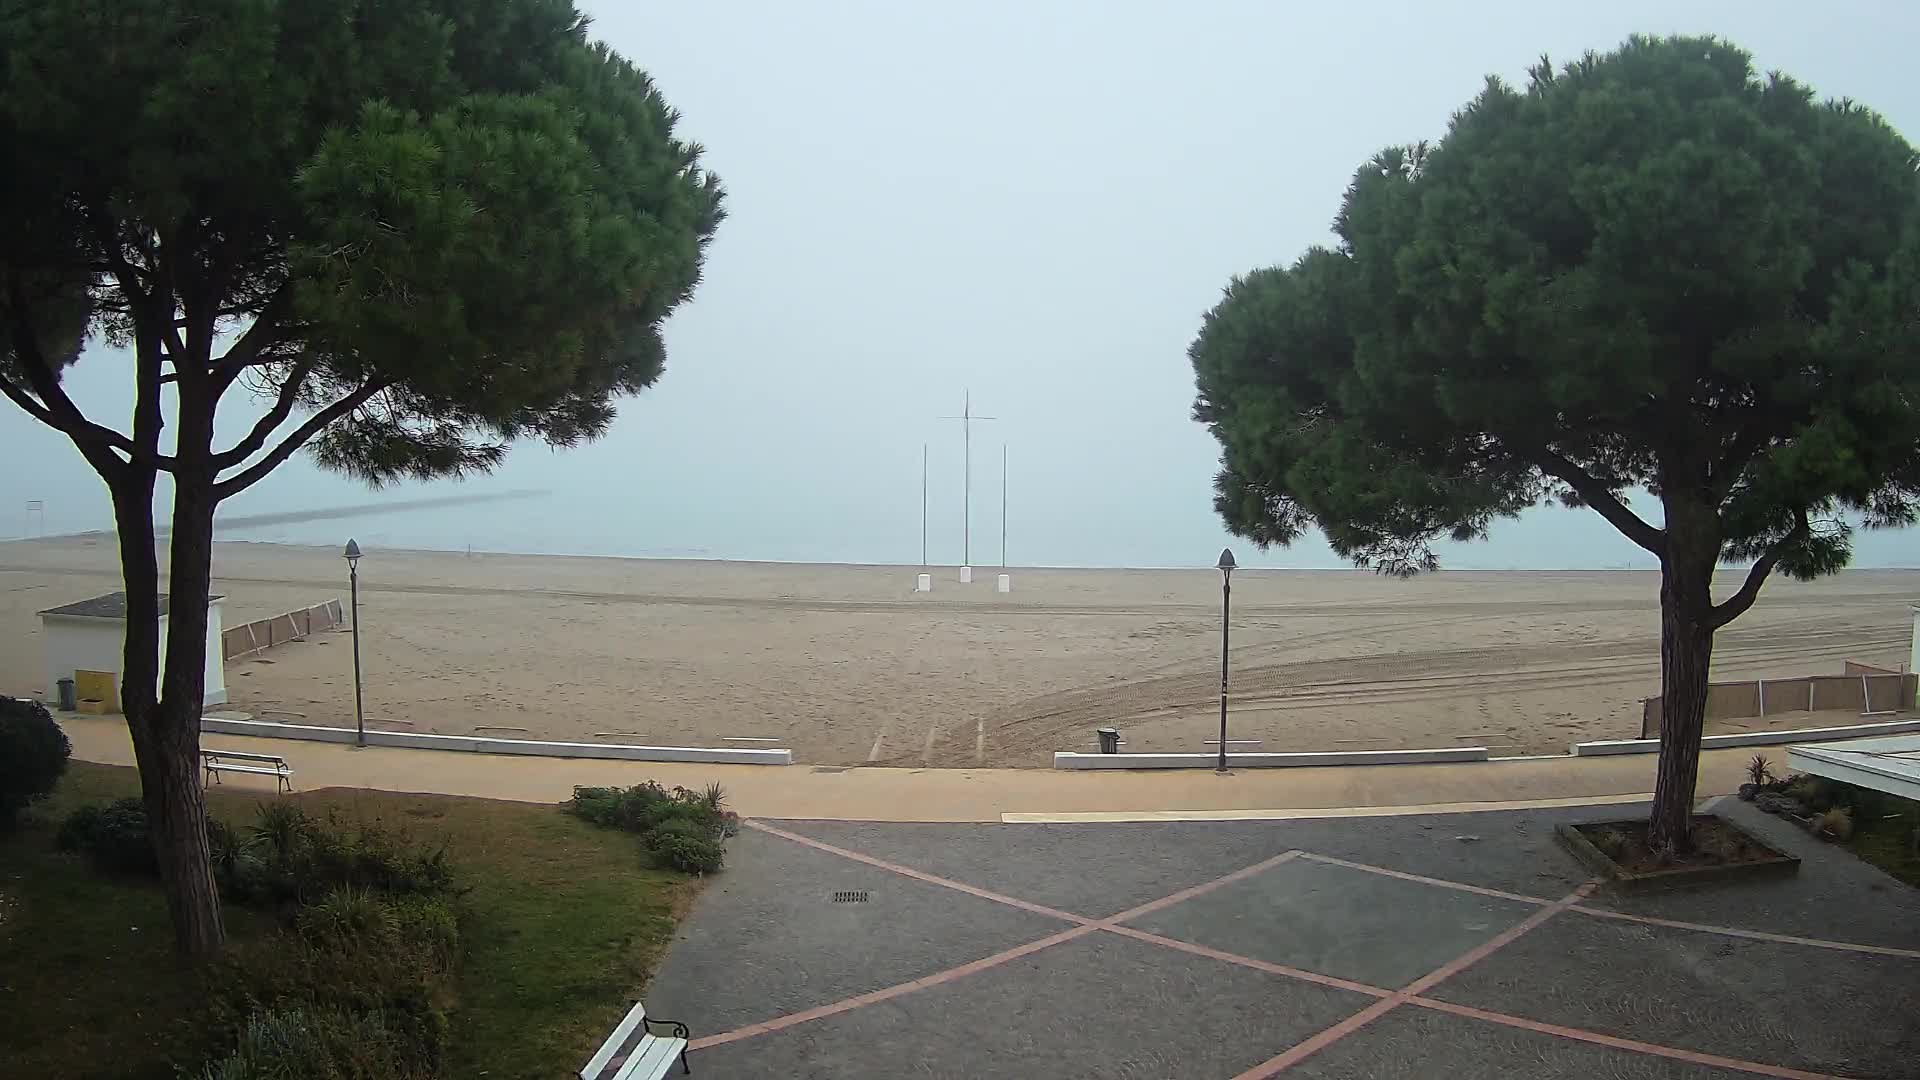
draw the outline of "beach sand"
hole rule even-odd
[[[1096,726],[1120,727],[1128,751],[1208,751],[1218,723],[1220,588],[1216,571],[1012,569],[1014,592],[997,595],[990,567],[962,586],[953,568],[935,568],[932,594],[912,593],[916,568],[369,551],[361,565],[362,660],[369,726],[411,731],[686,745],[791,746],[800,762],[829,765],[1045,766],[1056,749],[1094,749]],[[1239,571],[1233,581],[1231,736],[1270,752],[1487,745],[1497,755],[1560,753],[1573,741],[1638,736],[1641,698],[1658,693],[1657,575],[1645,572],[1443,572],[1401,582],[1358,571]],[[1753,609],[1718,635],[1713,670],[1716,680],[1839,673],[1843,658],[1900,668],[1909,658],[1910,603],[1920,598],[1920,571],[1852,571],[1813,583],[1772,580]],[[86,537],[0,543],[0,693],[44,697],[38,611],[120,588],[112,538]],[[228,664],[229,708],[272,720],[352,726],[353,694],[350,635],[333,631]],[[333,549],[221,542],[213,568],[228,626],[347,595],[345,565]],[[1808,726],[1807,714],[1769,716],[1766,726]],[[1709,731],[1745,730],[1759,721],[1718,721]],[[1819,714],[1811,723],[1847,723],[1842,714]]]

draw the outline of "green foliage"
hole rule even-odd
[[[345,886],[296,909],[293,933],[277,935],[237,951],[225,964],[217,981],[212,1015],[238,1032],[240,1059],[249,1054],[248,1031],[261,1017],[293,1011],[311,1018],[333,1018],[315,1029],[310,1072],[292,1072],[287,1076],[438,1076],[447,1051],[446,990],[458,969],[461,952],[458,913],[446,897],[389,895]],[[355,1032],[370,1044],[354,1050]],[[233,1067],[228,1059],[216,1067]]]
[[[68,739],[43,705],[31,700],[0,697],[0,831],[10,829],[18,816],[28,805],[51,792],[66,769],[71,750]]]
[[[105,806],[90,805],[77,808],[62,821],[56,837],[56,845],[60,850],[85,854],[98,867],[111,872],[158,876],[158,867],[151,844],[145,808],[140,798],[126,797]]]
[[[1756,754],[1749,763],[1746,770],[1751,783],[1757,786],[1766,785],[1774,779],[1769,759],[1764,754]]]
[[[231,901],[261,905],[285,905],[314,900],[340,887],[394,895],[450,893],[455,883],[444,849],[415,846],[402,833],[373,820],[346,822],[333,815],[318,820],[290,802],[258,803],[256,824],[239,832],[219,820],[209,820],[207,827],[212,871],[223,895]],[[56,840],[62,850],[85,852],[104,870],[157,876],[144,804],[137,798],[122,798],[107,806],[80,806],[63,821]]]
[[[720,841],[737,832],[737,816],[724,809],[725,792],[717,783],[697,792],[683,787],[668,788],[649,780],[629,788],[575,787],[572,798],[563,807],[567,812],[595,824],[639,834],[642,846],[658,865],[690,873],[712,873],[720,870],[725,855]]]
[[[199,1080],[431,1080],[442,1075],[436,1058],[421,1053],[409,1024],[392,1025],[383,1012],[350,1013],[334,1010],[291,1009],[265,1012],[249,1017],[233,1052],[206,1067]]]
[[[346,412],[313,445],[321,462],[375,481],[488,468],[515,437],[568,445],[604,431],[615,398],[652,384],[665,361],[659,329],[699,282],[704,249],[723,215],[720,185],[700,164],[701,148],[674,136],[678,118],[646,74],[586,35],[586,20],[571,4],[552,0],[410,0],[378,4],[332,0],[82,0],[62,5],[0,5],[0,142],[13,166],[0,181],[0,278],[13,286],[0,301],[37,333],[0,340],[0,371],[24,378],[30,365],[57,376],[89,328],[129,341],[157,376],[162,335],[146,316],[183,317],[185,351],[213,363],[211,327],[258,330],[234,346],[256,386],[310,410],[376,387],[380,407]],[[203,446],[183,446],[176,469],[206,469]],[[234,380],[223,377],[187,408],[209,407]]]
[[[1232,530],[1261,544],[1288,543],[1313,526],[1356,563],[1399,575],[1434,567],[1433,540],[1480,538],[1495,521],[1549,498],[1593,507],[1636,543],[1661,553],[1693,618],[1717,626],[1745,605],[1701,613],[1714,561],[1755,559],[1799,578],[1829,573],[1848,562],[1852,522],[1885,527],[1914,522],[1920,477],[1920,182],[1914,150],[1876,114],[1848,101],[1823,103],[1786,75],[1757,76],[1746,53],[1716,38],[1634,38],[1607,55],[1590,54],[1557,70],[1543,60],[1523,88],[1496,79],[1455,115],[1442,141],[1384,151],[1356,173],[1336,221],[1339,246],[1234,280],[1189,350],[1199,389],[1196,411],[1224,447],[1216,505]],[[1635,487],[1651,491],[1666,507],[1662,529],[1646,524],[1623,501]]]

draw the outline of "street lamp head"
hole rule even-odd
[[[1222,572],[1223,578],[1230,578],[1232,572],[1236,567],[1235,559],[1230,549],[1223,548],[1216,566]]]
[[[350,538],[345,547],[343,554],[343,558],[350,563],[350,567],[357,566],[357,562],[363,555],[355,540]]]

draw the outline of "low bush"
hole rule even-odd
[[[434,895],[451,891],[453,877],[443,849],[414,846],[403,834],[376,821],[344,823],[336,818],[316,819],[291,803],[268,803],[259,805],[255,824],[239,831],[212,817],[207,824],[211,868],[223,895],[231,901],[257,905],[298,904],[346,887],[397,895]],[[83,852],[105,870],[152,875],[159,871],[150,846],[145,808],[139,799],[125,798],[106,806],[83,806],[71,813],[60,826],[55,843],[63,850]]]
[[[712,873],[721,869],[724,859],[722,840],[738,831],[738,816],[724,809],[725,791],[718,783],[699,791],[681,787],[668,788],[650,781],[630,787],[577,787],[563,810],[595,824],[635,833],[656,864],[689,873]]]
[[[353,1013],[336,1010],[289,1009],[265,1012],[249,1018],[232,1053],[205,1067],[200,1080],[429,1080],[440,1075],[439,1057],[422,1054],[408,1023],[392,1024],[384,1011]]]
[[[154,876],[158,874],[158,865],[151,846],[145,809],[141,799],[128,797],[103,806],[90,805],[77,808],[63,820],[56,834],[56,845],[60,850],[83,853],[99,868],[112,872]]]
[[[68,739],[43,705],[35,701],[0,696],[0,832],[10,829],[27,806],[50,793],[66,769],[71,750]]]

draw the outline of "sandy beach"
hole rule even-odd
[[[790,745],[800,761],[819,765],[1044,766],[1056,749],[1093,749],[1096,726],[1120,727],[1128,750],[1204,750],[1218,723],[1219,583],[1215,571],[1012,569],[1014,593],[996,594],[991,570],[962,586],[952,568],[935,569],[935,591],[913,594],[914,568],[371,551],[360,567],[366,710],[374,726],[411,731],[674,744]],[[1234,578],[1232,734],[1270,751],[1487,745],[1498,755],[1563,752],[1570,741],[1637,736],[1641,698],[1658,692],[1657,576],[1641,572],[1445,572],[1403,582],[1357,572],[1243,570]],[[1754,609],[1718,636],[1715,679],[1838,673],[1845,658],[1899,668],[1909,658],[1910,602],[1920,598],[1920,571],[1858,570],[1813,583],[1772,580]],[[111,539],[87,537],[0,543],[0,693],[44,695],[37,612],[120,587]],[[228,664],[229,708],[293,722],[352,725],[350,638],[334,631]],[[346,595],[345,566],[333,549],[222,542],[214,562],[228,626]],[[1769,726],[1804,726],[1806,714],[1769,716]],[[1709,730],[1740,730],[1756,723],[1730,720]]]

